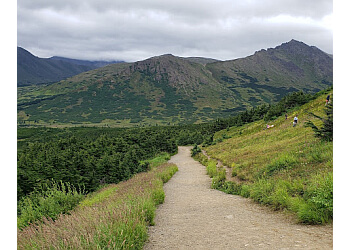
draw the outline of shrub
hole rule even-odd
[[[317,137],[325,141],[332,141],[333,139],[333,102],[330,102],[325,108],[324,112],[326,113],[326,117],[324,118],[321,117],[312,113],[310,113],[310,114],[323,122],[324,123],[320,126],[322,127],[317,127],[313,122],[309,121],[305,122],[305,126],[310,127],[311,127],[315,134],[315,137]]]
[[[193,157],[199,153],[201,153],[201,150],[197,144],[191,149],[191,156]]]

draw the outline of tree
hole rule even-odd
[[[310,114],[323,122],[321,126],[317,127],[313,122],[309,121],[306,122],[305,126],[310,127],[312,128],[315,133],[315,136],[325,141],[332,141],[333,139],[333,104],[332,100],[325,108],[324,111],[326,115],[325,119],[312,113],[310,113]]]

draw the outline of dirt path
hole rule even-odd
[[[179,147],[179,153],[171,158],[170,162],[177,164],[179,170],[164,187],[166,196],[164,204],[159,206],[156,213],[155,226],[149,228],[150,237],[144,249],[332,249],[332,226],[308,226],[295,224],[287,220],[285,216],[279,213],[273,212],[242,197],[224,193],[210,188],[211,179],[206,175],[205,167],[190,157],[190,147]]]

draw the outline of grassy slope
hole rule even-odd
[[[270,123],[275,127],[263,130],[267,125],[263,120],[237,128],[232,128],[216,133],[214,139],[222,142],[204,149],[210,156],[220,160],[227,166],[232,167],[233,175],[241,181],[234,192],[253,199],[261,203],[271,205],[276,209],[284,209],[297,213],[300,222],[315,223],[324,223],[330,221],[332,217],[332,203],[333,199],[332,192],[333,148],[332,142],[323,142],[315,138],[312,130],[302,125],[309,119],[314,120],[307,112],[311,112],[324,116],[323,112],[326,94],[317,99],[297,109],[288,113],[288,120],[283,116]],[[296,127],[292,126],[293,117],[297,114],[299,115],[299,123]]]
[[[141,173],[126,181],[116,184],[112,184],[96,192],[91,194],[69,215],[60,215],[56,221],[46,220],[44,223],[37,226],[33,225],[27,227],[17,233],[17,243],[18,249],[73,249],[142,249],[143,245],[147,238],[147,225],[153,224],[155,214],[156,206],[164,201],[163,183],[167,182],[177,170],[176,164],[165,164],[164,162],[168,155],[164,155],[151,160],[152,170],[146,173]]]

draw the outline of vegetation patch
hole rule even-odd
[[[305,96],[297,94],[294,99],[284,98],[281,102],[287,104],[292,108],[286,110],[287,118],[284,112],[276,112],[283,105],[277,104],[275,111],[269,110],[265,115],[265,120],[259,120],[239,126],[231,126],[216,133],[212,145],[205,144],[207,154],[232,167],[232,174],[240,179],[240,182],[218,181],[212,187],[230,194],[236,194],[252,199],[257,202],[268,206],[276,210],[283,210],[293,213],[300,223],[315,224],[321,224],[330,223],[333,218],[333,166],[333,147],[332,140],[320,138],[313,130],[303,124],[310,122],[322,128],[319,117],[323,117],[322,121],[326,122],[328,130],[329,109],[330,105],[326,106],[327,112],[325,117],[324,113],[326,96],[330,93],[323,91],[313,97],[303,105],[297,105],[292,100],[299,100],[298,103],[303,103]],[[208,167],[211,163],[204,155],[199,154],[194,157]],[[298,114],[299,121],[296,127],[292,126],[293,117]],[[275,126],[272,128],[266,128],[266,120]],[[275,120],[270,120],[273,116],[277,116]],[[215,173],[212,181],[219,174]],[[249,117],[249,111],[246,116]]]
[[[84,190],[76,190],[76,188],[68,183],[58,182],[52,181],[48,183],[50,184],[45,184],[40,187],[40,189],[36,189],[29,195],[20,200],[17,207],[18,211],[17,225],[20,230],[31,223],[36,223],[40,220],[42,222],[43,218],[47,218],[56,219],[59,214],[68,214],[84,197]]]
[[[113,190],[108,199],[101,200],[95,199],[93,194],[89,197],[90,201],[86,201],[84,206],[81,206],[71,212],[71,215],[61,215],[54,221],[46,218],[41,225],[31,225],[17,232],[17,243],[18,249],[31,249],[35,248],[44,249],[111,249],[142,249],[144,244],[147,239],[147,226],[154,224],[154,219],[156,206],[164,201],[163,180],[167,180],[171,176],[177,171],[177,167],[173,164],[163,164],[146,173],[141,173],[128,180],[101,191],[99,194]]]

